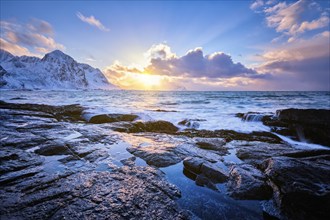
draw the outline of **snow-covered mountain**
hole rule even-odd
[[[23,56],[15,56],[4,50],[0,49],[0,89],[50,89],[54,90],[71,89],[116,89],[116,87],[110,83],[108,81],[101,71],[86,64],[78,63],[71,57],[58,50],[52,52],[47,54],[41,59],[37,57]]]

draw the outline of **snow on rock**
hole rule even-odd
[[[47,54],[41,59],[37,57],[21,56],[22,57],[15,56],[4,50],[0,49],[0,89],[49,89],[53,90],[72,89],[116,89],[116,87],[110,83],[100,70],[92,67],[86,64],[82,64],[77,62],[71,57],[58,50],[52,52]]]

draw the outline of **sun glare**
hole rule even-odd
[[[162,77],[157,75],[143,74],[137,74],[136,76],[138,81],[143,87],[145,89],[161,89],[159,88],[161,84]]]

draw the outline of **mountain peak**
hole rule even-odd
[[[59,60],[70,61],[74,61],[74,59],[68,55],[59,50],[55,50],[51,52],[46,54],[45,55],[42,59],[42,61],[48,61]]]
[[[13,58],[15,56],[13,55],[9,52],[0,48],[0,61],[7,61]]]

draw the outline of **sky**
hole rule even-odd
[[[330,56],[329,25],[330,1],[300,0],[202,1],[13,1],[0,0],[0,47],[17,56],[28,55],[42,57],[47,53],[57,49],[61,50],[79,62],[86,63],[101,70],[110,82],[124,89],[159,90],[219,90],[223,91],[248,90],[330,90]]]

